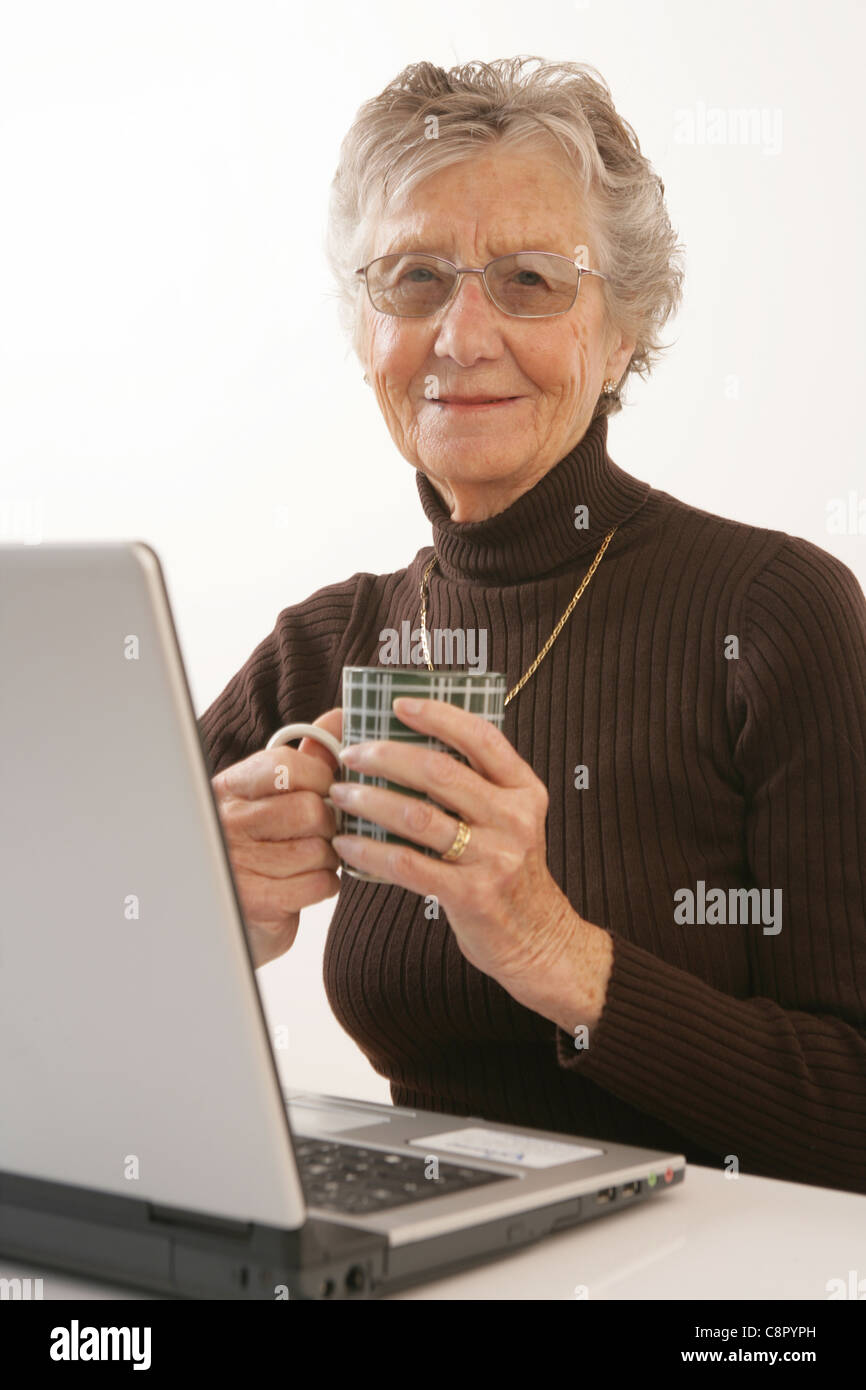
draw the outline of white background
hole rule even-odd
[[[610,425],[610,455],[632,475],[706,510],[806,537],[840,557],[866,583],[866,534],[828,532],[828,507],[836,497],[866,507],[862,420],[864,369],[864,111],[862,66],[866,9],[858,0],[739,0],[711,7],[654,0],[475,0],[437,0],[435,7],[390,0],[303,6],[281,0],[2,1],[0,12],[0,540],[144,538],[162,558],[198,714],[210,704],[286,606],[358,571],[387,572],[404,566],[430,538],[411,467],[396,450],[339,328],[322,245],[328,194],[341,139],[358,108],[412,61],[443,64],[524,54],[594,64],[664,180],[671,219],[688,252],[684,308],[665,334],[675,344],[649,383],[631,383],[627,408]],[[306,911],[293,952],[258,974],[272,1022],[289,1025],[290,1049],[279,1055],[287,1082],[387,1100],[388,1089],[330,1015],[321,980],[321,955],[334,900]],[[682,141],[683,110],[701,127],[711,108],[762,110],[769,138],[754,143]]]

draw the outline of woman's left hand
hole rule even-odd
[[[549,798],[546,787],[500,731],[488,721],[445,701],[395,699],[393,712],[410,727],[441,740],[467,757],[469,768],[447,753],[393,740],[353,745],[344,750],[340,760],[356,771],[422,791],[440,806],[384,788],[338,782],[327,793],[337,806],[442,854],[453,845],[461,818],[472,830],[464,852],[452,862],[358,836],[336,836],[331,843],[338,854],[354,867],[424,896],[436,896],[466,960],[501,984],[516,999],[571,1032],[578,1023],[593,1024],[601,1013],[612,957],[610,934],[579,917],[547,868],[545,824]]]

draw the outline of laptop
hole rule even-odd
[[[685,1180],[684,1156],[489,1121],[283,1088],[261,1000],[159,559],[146,542],[0,545],[0,731],[3,787],[0,803],[0,1252],[20,1261],[172,1297],[335,1300],[373,1297],[475,1265],[569,1227],[656,1199]]]

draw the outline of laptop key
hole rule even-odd
[[[309,1205],[349,1214],[366,1214],[506,1180],[508,1176],[440,1161],[436,1176],[427,1176],[427,1159],[413,1154],[370,1149],[357,1145],[335,1141],[304,1139],[296,1144],[296,1156]]]

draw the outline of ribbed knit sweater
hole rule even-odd
[[[463,958],[443,913],[431,921],[418,894],[343,876],[325,948],[324,985],[335,1016],[390,1085],[394,1103],[682,1152],[690,1162],[866,1193],[866,599],[850,568],[811,542],[702,511],[628,475],[608,455],[606,417],[598,417],[574,449],[503,512],[481,521],[456,523],[423,472],[416,480],[439,560],[429,580],[428,629],[487,629],[487,665],[515,685],[556,625],[611,525],[619,529],[548,656],[505,710],[504,733],[549,789],[547,837],[549,870],[579,915],[610,932],[615,950],[604,1009],[584,1048],[549,1020],[529,1010]],[[357,573],[289,607],[199,721],[212,774],[262,748],[276,728],[340,706],[343,665],[378,665],[382,630],[419,627],[419,581],[435,547],[427,546],[396,574]],[[766,904],[781,903],[781,931],[749,915],[727,890],[758,887]],[[705,899],[716,889],[741,908],[684,923],[683,889]]]

